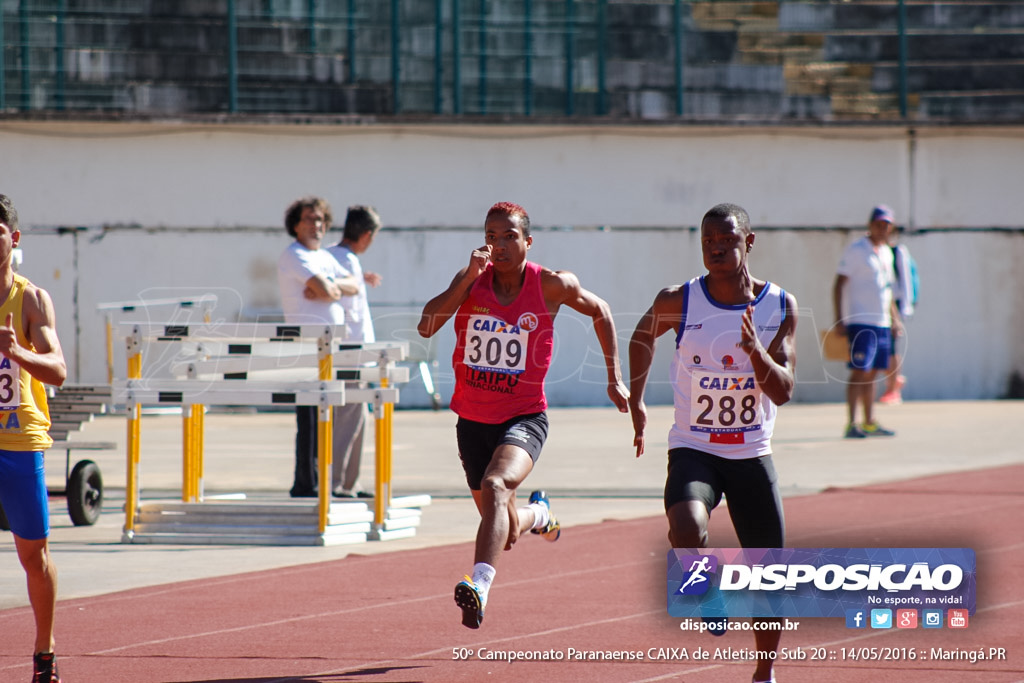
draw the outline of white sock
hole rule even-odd
[[[482,602],[486,602],[488,592],[496,573],[496,569],[492,566],[483,562],[474,564],[473,572],[471,576],[473,583],[478,587]]]
[[[539,502],[528,504],[527,508],[533,511],[535,518],[532,529],[540,529],[546,526],[549,522],[550,518],[550,514],[548,506]]]

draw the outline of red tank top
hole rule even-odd
[[[451,409],[463,418],[489,424],[498,424],[517,416],[546,410],[547,404],[544,392],[544,379],[550,365],[553,351],[553,320],[547,309],[541,286],[541,266],[527,261],[523,286],[517,298],[508,306],[500,305],[493,292],[493,268],[490,263],[474,283],[466,300],[457,312],[455,319],[456,344],[452,359],[455,376],[455,389],[450,405]]]

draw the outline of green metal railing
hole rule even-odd
[[[188,12],[163,2],[164,14],[149,14],[146,4],[125,0],[0,0],[0,111],[103,111],[124,114],[252,113],[644,119],[767,119],[804,120],[883,119],[1019,120],[1024,112],[1024,13],[1020,3],[959,0],[780,0],[776,2],[735,0],[228,0],[188,2]]]

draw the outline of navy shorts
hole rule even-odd
[[[483,476],[498,446],[508,444],[521,447],[536,464],[547,436],[549,423],[545,412],[517,416],[500,424],[490,424],[459,418],[456,427],[459,452],[468,485],[471,490],[477,491],[481,489]]]
[[[850,357],[849,368],[859,370],[883,370],[889,368],[889,360],[893,350],[891,328],[852,324],[847,326],[847,332],[850,348]]]
[[[666,511],[678,503],[692,500],[701,501],[709,513],[718,505],[724,495],[727,499],[729,512],[741,547],[760,548],[784,547],[784,521],[781,497],[777,482],[778,478],[770,455],[740,460],[724,458],[690,448],[674,448],[669,451],[668,473],[664,496]]]
[[[48,495],[45,482],[44,455],[42,451],[14,451],[0,450],[0,500],[9,523],[12,533],[26,540],[39,540],[49,537]]]

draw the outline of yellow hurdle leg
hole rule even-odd
[[[385,510],[390,507],[392,492],[392,479],[393,453],[392,449],[393,433],[393,417],[394,405],[387,402],[384,406],[384,444],[385,444],[383,461],[384,477],[384,504]]]
[[[190,487],[191,477],[191,453],[193,438],[194,424],[192,418],[191,406],[182,406],[182,485],[181,498],[183,502],[191,502],[191,491]]]
[[[382,410],[375,410],[375,487],[374,510],[374,523],[375,527],[382,530],[387,506],[384,496],[385,485],[384,478],[385,471],[384,460],[384,455],[386,447],[385,438],[385,425]]]
[[[332,408],[328,406],[318,422],[318,475],[319,481],[318,488],[319,510],[319,533],[323,534],[326,529],[331,496],[331,471],[333,444]]]
[[[135,518],[139,500],[139,474],[141,419],[141,404],[132,404],[128,406],[129,414],[127,424],[126,500],[124,534],[126,539],[130,540],[134,535]],[[137,379],[141,377],[142,361],[141,353],[134,353],[128,356],[127,375],[129,379]]]
[[[194,410],[194,418],[196,422],[195,479],[194,489],[196,501],[201,502],[204,498],[204,457],[205,431],[205,407],[200,404],[193,406]]]
[[[138,505],[138,466],[139,462],[141,405],[136,404],[129,407],[129,416],[127,422],[127,463],[125,518],[124,533],[129,540],[134,534],[135,514]]]
[[[331,469],[333,454],[333,430],[332,426],[333,406],[321,404],[319,408],[318,434],[318,491],[319,513],[319,533],[323,534],[326,529],[330,504],[332,483]],[[322,381],[330,381],[333,373],[333,357],[331,353],[331,340],[327,339],[321,339],[318,349],[319,356],[318,363],[318,378]]]

